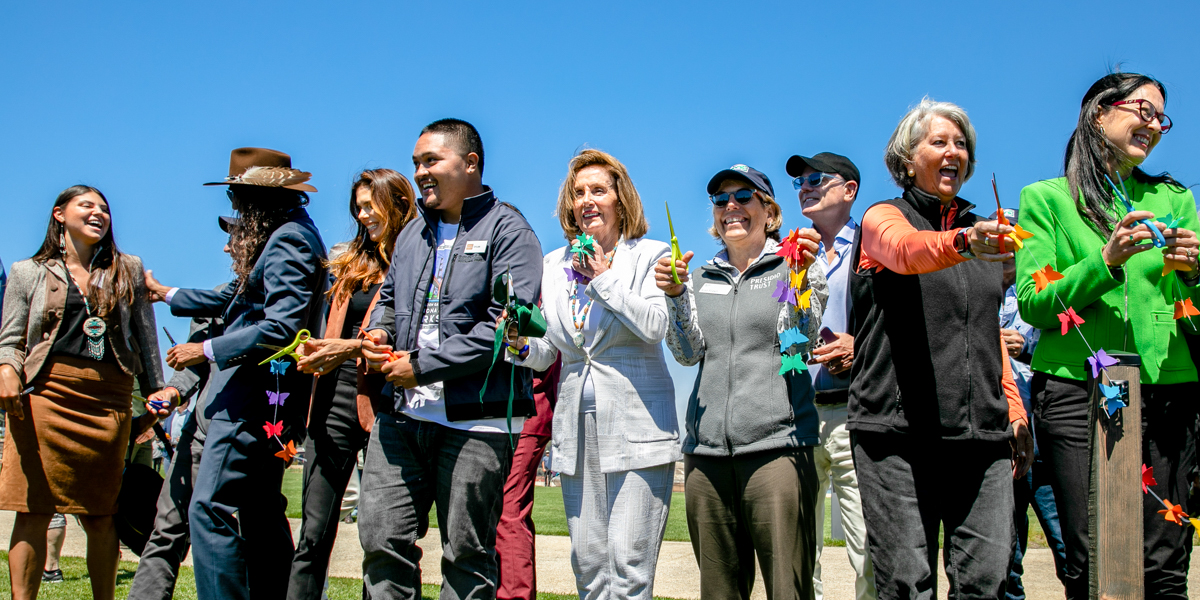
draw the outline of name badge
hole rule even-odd
[[[731,291],[732,287],[730,284],[708,282],[700,288],[699,293],[719,295],[726,295]]]
[[[486,252],[487,244],[487,240],[482,240],[480,241],[469,241],[466,243],[464,253],[467,254],[481,254]]]

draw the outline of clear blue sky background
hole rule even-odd
[[[1198,2],[805,2],[407,3],[321,2],[256,3],[200,2],[118,3],[11,2],[0,5],[0,203],[0,257],[9,265],[37,250],[55,194],[76,182],[97,186],[110,198],[118,244],[138,256],[168,285],[210,287],[231,277],[215,216],[231,212],[223,190],[199,186],[226,175],[230,148],[261,145],[291,153],[295,166],[313,173],[312,213],[329,246],[352,235],[347,189],[362,168],[391,167],[411,176],[411,150],[422,125],[448,115],[472,121],[482,133],[486,151],[485,182],[525,212],[548,251],[564,243],[552,207],[569,158],[582,147],[603,148],[626,163],[645,203],[653,238],[668,239],[663,201],[670,201],[681,245],[709,258],[717,248],[705,232],[712,218],[704,187],[711,174],[736,162],[749,163],[772,177],[788,227],[806,226],[783,168],[788,155],[829,150],[851,156],[864,175],[856,217],[871,203],[897,195],[882,163],[882,150],[899,117],[925,95],[965,106],[978,132],[978,172],[961,193],[990,213],[994,205],[987,179],[995,171],[1005,206],[1016,206],[1022,185],[1061,174],[1061,157],[1085,89],[1114,65],[1155,75],[1169,87],[1166,111],[1177,124],[1145,165],[1152,171],[1168,170],[1188,186],[1200,181],[1200,86],[1195,28],[1200,16]],[[669,360],[684,401],[694,375]],[[160,322],[182,338],[187,323],[159,309]]]

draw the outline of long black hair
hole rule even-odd
[[[282,188],[248,185],[231,185],[229,189],[233,208],[238,212],[239,222],[230,232],[229,246],[234,271],[237,276],[237,289],[242,292],[254,266],[271,235],[279,226],[286,222],[294,209],[307,205],[309,198],[304,192]]]
[[[100,277],[87,286],[86,294],[91,305],[95,306],[100,316],[107,316],[120,301],[131,305],[134,300],[134,287],[135,275],[131,262],[127,260],[115,243],[111,206],[108,232],[96,245],[89,269],[93,274],[99,273]],[[54,218],[52,209],[45,238],[40,248],[32,257],[32,261],[43,264],[52,259],[58,259],[67,264],[62,245],[65,234],[65,225]],[[108,205],[107,197],[96,188],[84,185],[76,185],[66,189],[60,193],[53,204],[54,208],[64,207],[70,200],[88,193],[94,193]]]
[[[1115,180],[1117,175],[1108,172],[1111,164],[1119,164],[1127,157],[1110,142],[1095,121],[1100,110],[1112,110],[1111,104],[1126,98],[1145,85],[1154,85],[1162,95],[1165,104],[1167,93],[1162,83],[1150,77],[1134,73],[1111,73],[1096,81],[1088,90],[1083,98],[1076,128],[1067,145],[1064,160],[1064,172],[1080,215],[1102,236],[1109,237],[1118,221],[1110,212],[1116,197],[1105,179],[1106,174]],[[1181,191],[1186,189],[1166,172],[1151,176],[1136,166],[1131,173],[1137,182],[1153,184],[1164,183]]]

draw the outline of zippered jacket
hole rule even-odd
[[[504,307],[492,299],[492,281],[500,274],[511,272],[515,295],[523,302],[536,302],[540,297],[543,258],[540,243],[527,221],[514,207],[497,200],[489,187],[484,193],[464,201],[457,234],[445,268],[440,294],[439,348],[418,349],[418,340],[428,294],[434,278],[439,212],[425,209],[423,197],[417,200],[422,218],[414,219],[398,234],[391,264],[371,319],[371,328],[385,330],[394,348],[411,352],[410,360],[418,385],[443,382],[447,420],[455,421],[506,417],[511,388],[513,396],[512,417],[534,416],[531,370],[499,360],[492,367],[496,322]],[[403,390],[397,390],[395,409],[399,411],[405,401]]]
[[[774,297],[778,282],[787,279],[791,272],[783,258],[772,254],[778,246],[769,240],[763,254],[738,277],[732,267],[719,258],[694,270],[686,293],[666,300],[671,321],[667,335],[667,343],[677,361],[686,366],[700,363],[699,372],[687,405],[683,453],[707,456],[737,456],[789,447],[818,445],[819,419],[813,402],[814,390],[807,370],[793,370],[781,376],[780,332],[798,326],[810,340],[796,350],[808,353],[815,343],[828,290],[823,270],[816,264],[809,267],[808,276],[812,293],[810,308],[799,312]]]

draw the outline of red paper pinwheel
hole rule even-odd
[[[273,424],[267,421],[263,426],[263,428],[266,432],[268,437],[275,437],[281,435],[283,430],[283,421],[278,422]]]
[[[1148,493],[1149,491],[1148,486],[1158,485],[1153,475],[1153,467],[1148,467],[1144,465],[1142,467],[1142,481],[1143,493]]]
[[[788,262],[789,266],[794,267],[801,263],[803,247],[799,243],[799,229],[794,229],[782,240],[780,249],[775,254],[782,257]]]
[[[1047,265],[1040,270],[1032,272],[1032,276],[1035,282],[1036,292],[1041,292],[1052,282],[1063,279],[1063,275],[1053,269],[1050,265]]]
[[[293,441],[289,441],[285,447],[274,455],[286,461],[292,460],[297,453],[295,446]]]
[[[1061,325],[1061,333],[1063,336],[1067,335],[1069,327],[1073,325],[1077,327],[1081,325],[1085,322],[1074,310],[1072,307],[1068,307],[1066,311],[1057,315]]]
[[[1185,317],[1200,316],[1200,311],[1194,306],[1191,298],[1187,298],[1180,301],[1175,301],[1174,306],[1174,319],[1178,320]]]

